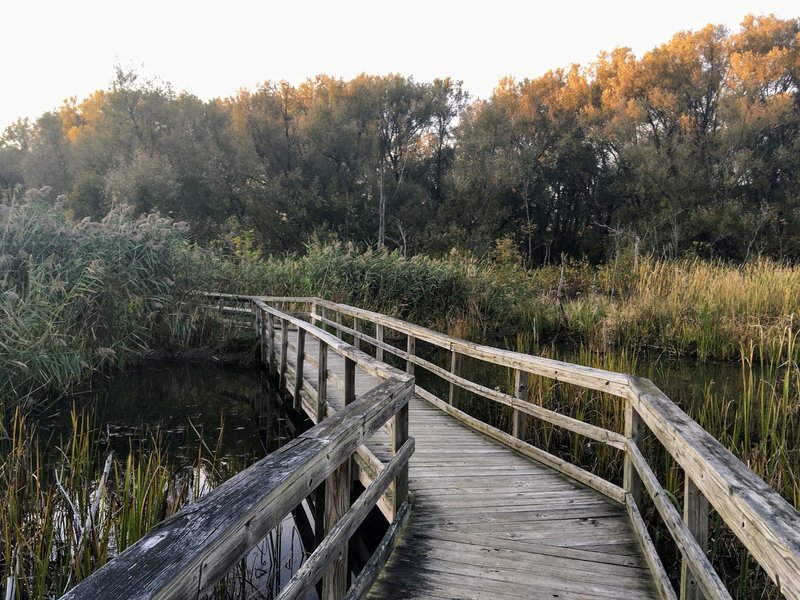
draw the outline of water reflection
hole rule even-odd
[[[95,377],[87,387],[53,406],[36,420],[39,437],[56,456],[62,440],[69,438],[72,428],[73,407],[90,415],[92,426],[100,433],[101,447],[96,449],[101,461],[111,450],[123,466],[129,454],[139,458],[156,447],[167,455],[161,460],[173,469],[166,492],[185,504],[208,492],[234,474],[290,440],[294,432],[307,426],[278,401],[262,374],[252,366],[164,363],[151,363],[129,372]],[[208,597],[244,599],[274,598],[313,550],[313,522],[309,508],[305,503],[289,515],[239,562]],[[108,553],[113,556],[118,548],[124,548],[135,540],[116,539],[112,531]],[[309,599],[318,598],[317,590],[311,589],[305,597]]]

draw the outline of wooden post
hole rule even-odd
[[[341,326],[342,322],[342,315],[339,311],[336,314],[336,321],[337,325],[335,329],[337,337],[341,338],[342,334]]]
[[[524,401],[528,402],[528,384],[529,376],[527,372],[515,370],[515,397]],[[526,433],[527,415],[524,413],[515,409],[513,413],[512,433],[515,438],[525,441]]]
[[[393,434],[392,439],[392,446],[393,454],[396,454],[398,451],[408,439],[409,435],[409,405],[407,404],[394,415],[392,430]],[[408,464],[406,464],[395,479],[394,485],[392,518],[394,519],[403,503],[406,501],[408,494]]]
[[[355,317],[353,319],[353,328],[354,332],[353,341],[353,345],[356,349],[360,349],[360,339],[357,335],[360,331],[360,322],[359,318]]]
[[[325,482],[325,535],[327,535],[349,508],[350,502],[351,466],[352,459],[348,457]],[[341,553],[332,564],[323,578],[322,600],[341,600],[346,595],[348,568],[347,563],[348,547],[346,543]],[[345,356],[344,387],[344,400],[346,406],[355,400],[355,361]],[[340,323],[341,315],[337,314],[337,323]]]
[[[321,321],[326,319],[327,319],[327,308],[323,306],[321,307],[320,308],[320,315],[321,323],[320,321],[319,327],[325,331],[327,331],[327,327],[325,323]]]
[[[268,345],[266,317],[266,313],[263,309],[259,309],[261,314],[260,323],[260,334],[261,356],[261,360],[262,364],[267,365],[268,353]]]
[[[411,356],[415,355],[416,339],[415,337],[409,334],[407,337],[407,354]],[[406,372],[411,375],[414,375],[415,371],[415,364],[407,359],[406,364]]]
[[[327,406],[328,359],[328,345],[320,339],[319,342],[318,369],[317,404],[317,424],[326,418]]]
[[[632,402],[628,399],[625,406],[625,429],[624,434],[631,442],[641,449],[644,427],[642,420],[638,413],[633,406]],[[642,481],[630,457],[626,454],[624,462],[623,487],[631,496],[637,507],[641,507],[642,493]]]
[[[449,404],[455,408],[459,408],[461,391],[460,387],[453,383],[450,384]],[[452,351],[451,364],[451,372],[453,375],[460,376],[462,364],[462,355],[455,351]]]
[[[350,468],[351,460],[349,456],[329,477],[325,483],[324,528],[326,536],[346,512],[350,503]],[[347,562],[348,544],[344,544],[341,552],[328,569],[323,578],[322,600],[342,600],[346,594],[348,567]]]
[[[695,485],[691,478],[690,474],[686,471],[685,476],[684,509],[684,521],[702,550],[706,553],[708,544],[708,517],[709,505],[707,499]],[[687,561],[682,560],[680,600],[703,600],[704,596],[701,591],[694,576],[687,565]]]
[[[268,344],[268,371],[271,376],[276,372],[274,347],[275,343],[275,320],[272,313],[268,313],[267,316]]]
[[[383,342],[384,338],[384,326],[381,324],[376,324],[376,334],[375,336],[377,341]],[[382,347],[376,346],[375,355],[377,360],[383,361],[383,355],[384,351]]]
[[[356,365],[355,361],[345,356],[344,363],[345,361],[344,382],[344,401],[345,405],[351,404],[355,399],[355,369]]]
[[[281,323],[282,330],[281,337],[281,350],[280,361],[279,384],[279,389],[282,393],[286,386],[286,372],[287,366],[288,344],[288,321],[282,318]]]
[[[304,358],[305,348],[305,330],[298,327],[297,351],[294,389],[294,409],[300,411],[302,410],[302,398],[301,393],[303,381]]]

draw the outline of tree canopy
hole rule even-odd
[[[142,212],[154,209],[191,224],[196,239],[209,242],[246,229],[265,252],[297,251],[312,237],[394,248],[406,253],[489,252],[499,241],[514,245],[529,265],[547,262],[563,254],[602,262],[623,239],[662,256],[693,254],[741,260],[757,254],[796,259],[800,251],[800,20],[749,16],[735,33],[717,25],[681,33],[638,58],[625,47],[601,54],[593,64],[553,70],[537,78],[500,81],[490,99],[473,101],[460,82],[447,77],[424,83],[402,75],[361,75],[349,81],[321,75],[297,85],[269,81],[231,97],[206,101],[119,69],[111,86],[79,101],[73,98],[34,121],[18,121],[0,136],[0,188],[7,203],[26,188],[52,186],[76,219],[102,216],[114,205],[129,204]]]

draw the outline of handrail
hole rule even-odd
[[[621,440],[625,455],[625,504],[638,514],[642,481],[683,556],[681,598],[730,598],[706,556],[707,508],[706,499],[767,573],[786,597],[800,597],[800,513],[687,415],[649,380],[472,343],[394,318],[369,311],[316,298],[306,298],[305,303],[350,317],[353,321],[370,322],[381,328],[381,335],[373,337],[311,311],[311,320],[336,327],[343,332],[432,372],[451,384],[514,408],[516,424],[520,413],[537,417],[555,425],[619,448]],[[570,417],[552,414],[539,407],[527,411],[520,393],[515,397],[472,383],[454,367],[449,371],[384,342],[384,329],[393,330],[450,351],[454,358],[461,355],[516,369],[526,386],[526,374],[533,374],[618,396],[626,400],[625,436],[599,428],[583,429]],[[675,510],[637,446],[643,435],[643,427],[650,429],[685,472],[686,486],[683,518]],[[512,436],[483,424],[459,411],[452,401],[448,404],[417,386],[417,393],[468,424],[529,455],[545,462],[613,497],[614,489],[602,489],[598,482],[559,464],[557,459],[537,448],[538,453],[522,445]],[[663,598],[676,597],[662,568],[655,574]],[[639,535],[649,538],[641,523]]]
[[[318,298],[258,296],[264,303],[291,303],[308,305],[310,321],[331,327],[375,348],[376,357],[388,352],[407,362],[407,372],[421,366],[450,384],[449,403],[417,385],[415,393],[470,426],[531,457],[541,461],[625,504],[653,569],[662,599],[676,596],[655,552],[640,513],[642,487],[649,494],[683,557],[680,598],[730,598],[706,556],[708,504],[712,505],[725,523],[741,541],[785,596],[800,599],[800,513],[686,414],[648,379],[509,351],[469,342],[382,314]],[[606,444],[626,453],[623,489],[519,439],[525,416],[532,416]],[[625,399],[625,435],[593,426],[527,402],[527,375],[531,374],[610,394]],[[684,515],[677,513],[639,448],[645,428],[650,429],[685,473]],[[514,436],[481,422],[458,409],[458,392],[461,388],[514,409]],[[515,396],[479,385],[460,371],[462,355],[517,370]],[[452,353],[450,371],[415,355],[415,340],[422,340]],[[406,352],[383,341],[387,328],[409,338]],[[375,324],[375,336],[367,335],[360,327],[365,321]],[[352,328],[342,321],[342,315],[352,320]],[[336,320],[327,317],[326,310],[336,314]]]
[[[241,472],[165,521],[157,528],[63,596],[65,600],[108,598],[183,598],[196,597],[206,592],[249,552],[255,543],[283,521],[285,516],[317,487],[345,464],[354,451],[389,419],[407,406],[413,387],[413,380],[392,379],[387,380],[352,403],[281,448]],[[300,568],[305,587],[313,585],[327,566],[334,562],[350,534],[365,516],[368,502],[374,499],[406,465],[414,447],[413,438],[409,438],[400,448],[373,489],[368,490],[365,500],[351,507],[329,533],[333,538],[316,549],[309,560],[315,571]]]

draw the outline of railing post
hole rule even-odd
[[[350,505],[351,460],[349,456],[334,472],[325,483],[325,535],[327,535],[345,513]],[[323,587],[322,600],[341,600],[345,595],[347,588],[347,565],[348,545],[345,544],[340,555],[332,564],[323,579]],[[344,389],[344,399],[345,405],[351,404],[355,399],[355,361],[345,356]]]
[[[328,357],[328,345],[320,339],[319,341],[318,370],[317,403],[316,422],[318,423],[326,418],[327,406]]]
[[[281,319],[281,325],[282,329],[281,336],[281,351],[280,360],[279,383],[279,389],[282,393],[286,385],[287,356],[288,352],[288,321],[285,319]]]
[[[345,366],[344,377],[344,401],[345,405],[351,404],[355,399],[355,369],[356,365],[355,361],[348,357],[344,357]]]
[[[392,430],[393,434],[392,439],[392,449],[395,455],[408,439],[409,435],[409,405],[405,404],[394,416]],[[392,514],[393,518],[398,512],[403,503],[407,500],[408,494],[408,464],[406,464],[395,479],[394,486]]]
[[[708,542],[708,517],[709,505],[707,499],[695,485],[689,473],[685,473],[684,506],[684,521],[700,547],[706,553]],[[703,600],[704,596],[701,591],[693,574],[684,560],[682,562],[680,600]]]
[[[336,316],[336,321],[337,325],[335,329],[337,337],[342,337],[342,331],[341,327],[342,323],[342,313],[337,311]]]
[[[354,332],[353,341],[353,345],[356,349],[360,349],[360,339],[357,334],[360,333],[360,319],[357,317],[353,317],[353,328]]]
[[[267,365],[268,351],[267,325],[266,320],[266,312],[259,308],[260,316],[260,329],[259,333],[260,337],[261,355],[261,360],[262,364]]]
[[[376,329],[375,336],[377,341],[383,342],[384,338],[384,326],[381,324],[376,324]],[[376,359],[383,362],[383,357],[384,349],[376,345]]]
[[[350,472],[351,458],[347,457],[344,461],[328,478],[325,482],[324,521],[324,529],[326,537],[350,506],[350,488],[351,476]],[[323,578],[322,600],[341,600],[345,596],[347,588],[347,566],[348,544],[344,543],[340,554],[332,563]]]
[[[625,427],[624,434],[629,440],[633,444],[641,448],[644,430],[642,419],[634,407],[630,399],[626,399],[625,410]],[[623,487],[630,495],[635,504],[640,508],[642,497],[642,481],[629,455],[626,453],[624,464]]]
[[[321,307],[320,308],[320,320],[319,326],[322,330],[327,331],[327,326],[323,321],[327,319],[327,308],[323,306]]]
[[[527,372],[515,370],[515,398],[528,402],[528,384],[529,376]],[[513,414],[512,433],[515,438],[525,441],[526,433],[527,415],[519,410],[514,409]]]
[[[275,347],[275,319],[273,313],[267,313],[267,320],[268,342],[268,371],[271,376],[276,372],[274,345]]]
[[[328,345],[319,339],[318,358],[318,372],[317,393],[316,422],[319,423],[326,418],[327,404],[326,400],[327,396],[328,354]],[[314,508],[315,532],[315,546],[318,546],[323,540],[325,533],[325,500],[327,483],[323,482],[316,490]]]
[[[305,347],[305,337],[306,331],[302,328],[298,328],[297,351],[294,388],[294,409],[300,411],[302,408],[302,398],[301,393],[303,382],[304,359]]]
[[[451,350],[451,373],[456,376],[460,376],[462,364],[462,355],[454,350]],[[460,403],[461,388],[451,381],[450,385],[449,400],[449,404],[455,408],[458,408]]]
[[[415,355],[416,342],[416,338],[412,335],[408,333],[407,340],[407,353],[410,357]],[[414,375],[415,371],[415,364],[409,359],[407,359],[406,364],[406,372],[411,375]]]

